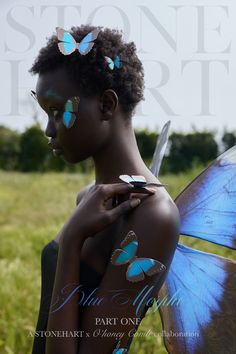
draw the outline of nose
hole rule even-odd
[[[56,136],[56,129],[55,124],[53,119],[49,117],[48,120],[48,121],[45,131],[45,135],[48,137],[55,138]]]

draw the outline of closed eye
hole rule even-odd
[[[52,115],[55,119],[60,118],[61,115],[60,114],[62,111],[56,108],[50,107],[52,108],[49,108],[50,111]]]

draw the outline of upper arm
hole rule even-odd
[[[167,270],[159,274],[155,274],[151,276],[145,276],[144,280],[134,283],[126,279],[127,264],[116,266],[109,261],[105,274],[99,287],[93,295],[100,303],[96,305],[88,306],[84,311],[82,319],[82,330],[90,332],[90,338],[83,337],[79,345],[79,354],[84,354],[88,352],[95,352],[98,344],[102,354],[111,353],[117,339],[113,337],[92,336],[97,331],[107,329],[108,332],[119,333],[124,333],[121,343],[121,347],[127,344],[130,334],[135,327],[134,323],[139,324],[139,320],[146,303],[150,302],[154,297],[158,298],[158,293],[164,281],[178,242],[178,217],[175,208],[162,208],[162,211],[151,208],[145,211],[142,205],[137,210],[130,215],[127,222],[121,232],[122,234],[115,244],[111,254],[115,249],[120,248],[120,243],[125,237],[128,231],[132,230],[137,234],[138,242],[137,257],[152,258],[159,261],[165,265]]]

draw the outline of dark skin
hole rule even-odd
[[[179,218],[177,208],[164,188],[152,187],[152,191],[141,194],[125,183],[120,183],[119,174],[143,175],[149,183],[160,183],[145,165],[140,155],[131,122],[123,112],[116,94],[113,90],[107,90],[100,96],[84,97],[73,80],[69,78],[65,70],[61,68],[54,71],[40,75],[37,83],[36,92],[39,103],[49,116],[45,134],[51,138],[55,154],[61,154],[67,162],[77,163],[91,156],[94,161],[96,178],[95,185],[88,187],[78,195],[76,208],[68,219],[56,238],[59,248],[57,267],[51,304],[55,302],[57,296],[65,285],[71,283],[79,283],[80,261],[84,261],[103,276],[95,296],[99,298],[107,298],[107,293],[113,289],[126,289],[126,293],[135,292],[136,296],[146,285],[155,287],[149,296],[156,297],[166,277],[179,238],[178,229]],[[125,345],[129,338],[128,332],[135,327],[131,324],[121,324],[121,318],[139,318],[135,307],[130,303],[118,307],[109,301],[101,306],[88,306],[81,315],[78,309],[78,301],[69,301],[59,311],[49,314],[49,318],[47,330],[81,330],[90,332],[90,337],[48,337],[46,343],[46,354],[64,353],[77,354],[94,353],[111,354],[116,341],[114,337],[93,336],[93,331],[99,328],[118,333],[122,331],[121,347]],[[160,275],[146,276],[144,280],[134,284],[126,279],[127,265],[115,266],[110,262],[110,256],[131,229],[138,236],[138,247],[137,256],[152,258],[162,262],[168,269]],[[52,109],[63,110],[66,101],[73,96],[79,96],[80,100],[77,120],[71,128],[67,129],[60,118],[53,118]],[[96,318],[117,318],[115,325],[96,325]],[[119,196],[119,205],[113,208],[111,199],[115,196]]]

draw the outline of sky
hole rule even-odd
[[[194,130],[212,130],[220,133],[225,130],[232,131],[236,130],[236,107],[235,103],[236,81],[236,53],[235,42],[236,4],[235,0],[203,0],[172,0],[147,0],[139,1],[109,0],[109,2],[102,0],[55,0],[40,1],[0,0],[0,24],[1,34],[0,43],[0,95],[1,99],[0,112],[0,123],[14,129],[22,131],[34,123],[35,103],[28,92],[36,87],[37,76],[31,76],[28,71],[41,47],[45,45],[47,39],[58,26],[68,30],[72,25],[89,24],[121,29],[125,40],[136,42],[138,55],[144,66],[145,74],[145,101],[139,105],[133,118],[134,128],[148,128],[155,131],[161,128],[167,120],[171,120],[172,130],[186,132]],[[44,130],[46,126],[47,116],[38,109],[38,119]]]

